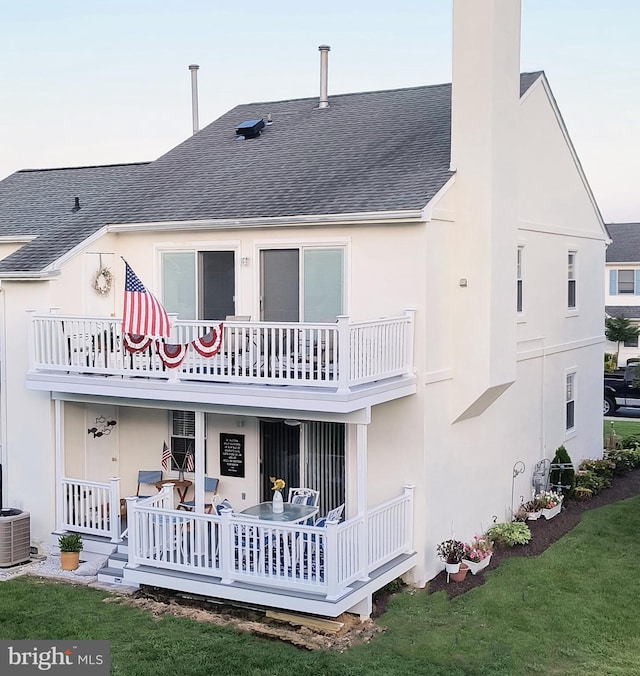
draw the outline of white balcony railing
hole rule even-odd
[[[121,540],[120,497],[120,478],[113,478],[108,482],[99,482],[63,477],[58,492],[58,514],[57,529],[73,531],[99,536],[105,536],[110,538],[113,543]]]
[[[294,593],[304,591],[322,594],[329,600],[337,599],[348,590],[348,586],[357,580],[367,579],[372,572],[397,556],[412,552],[413,489],[407,486],[401,495],[371,510],[363,516],[320,527],[246,519],[242,513],[224,512],[220,515],[197,514],[161,507],[172,488],[165,487],[162,494],[145,500],[127,499],[129,567],[145,566],[220,578],[225,585],[239,580],[260,587],[276,588]]]
[[[123,347],[120,319],[31,313],[29,349],[30,353],[30,371],[57,371],[66,373],[141,376],[171,380],[291,385],[335,388],[342,390],[383,379],[413,373],[413,310],[401,316],[361,322],[350,322],[349,317],[340,316],[335,324],[244,322],[225,322],[221,347],[216,356],[204,357],[190,345],[181,364],[174,369],[164,365],[153,343],[141,352],[130,353]],[[186,345],[218,327],[218,322],[175,320],[169,343]]]

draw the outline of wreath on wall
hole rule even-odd
[[[99,293],[104,295],[109,293],[111,289],[113,281],[113,275],[107,266],[100,265],[93,279],[93,288]]]

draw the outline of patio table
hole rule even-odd
[[[314,516],[318,513],[318,507],[314,506],[295,504],[285,502],[283,505],[284,509],[283,513],[274,513],[272,501],[268,501],[257,504],[239,512],[241,514],[246,514],[252,516],[257,516],[260,520],[295,523],[303,522]]]

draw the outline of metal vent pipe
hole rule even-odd
[[[319,108],[325,108],[329,106],[328,97],[328,53],[330,50],[330,46],[326,45],[320,45],[318,48],[321,54],[320,71],[320,93]]]
[[[198,101],[197,72],[200,66],[196,64],[192,64],[188,66],[191,73],[192,104],[193,135],[195,135],[199,130]]]

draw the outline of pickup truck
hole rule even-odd
[[[631,407],[640,408],[640,362],[629,360],[627,366],[612,372],[604,374],[604,390],[603,411],[604,415],[610,415],[614,414],[618,407]]]

